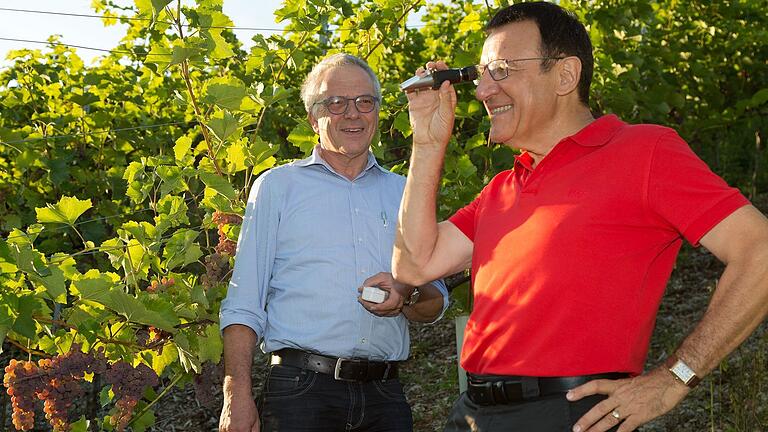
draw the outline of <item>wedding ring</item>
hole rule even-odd
[[[615,409],[610,413],[611,415],[611,416],[618,420],[621,418],[619,411],[616,409]]]

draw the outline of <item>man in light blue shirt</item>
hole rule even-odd
[[[302,97],[312,126],[321,139],[309,158],[275,168],[259,177],[251,189],[239,240],[236,263],[228,294],[221,307],[225,362],[224,403],[220,421],[220,432],[253,431],[412,431],[411,411],[397,377],[398,362],[407,359],[409,351],[408,320],[428,322],[438,319],[447,306],[447,290],[441,280],[414,289],[394,281],[390,270],[396,219],[406,179],[381,168],[368,150],[378,122],[380,86],[375,75],[365,62],[351,55],[339,54],[326,58],[313,69],[302,87]],[[259,340],[264,351],[272,354],[270,372],[257,410],[252,395],[251,371],[254,348]],[[388,293],[382,303],[364,301],[358,295],[363,286],[376,286]]]

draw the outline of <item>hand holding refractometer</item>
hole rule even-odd
[[[448,81],[454,84],[471,81],[477,79],[477,70],[475,66],[470,66],[459,69],[433,70],[425,76],[414,76],[400,84],[401,91],[409,91],[430,88],[435,90],[439,88],[444,81]]]

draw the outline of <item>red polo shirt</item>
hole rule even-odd
[[[513,170],[502,172],[492,179],[475,200],[448,219],[474,242],[472,271],[475,305],[466,328],[461,364],[472,373],[544,376],[568,376],[607,372],[641,373],[660,301],[683,238],[695,245],[713,226],[749,201],[710,170],[673,130],[655,125],[627,125],[611,114],[598,119],[571,137],[563,139],[533,170],[531,157],[526,152],[517,158]]]

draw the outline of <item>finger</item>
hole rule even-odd
[[[616,403],[609,399],[605,399],[594,406],[574,424],[573,431],[577,432],[592,431],[591,427],[600,421],[606,416],[610,416],[610,414],[616,407]]]
[[[448,65],[443,61],[441,60],[437,60],[439,61],[434,62],[434,68],[438,70],[443,70],[448,69]]]
[[[606,395],[610,394],[618,387],[620,380],[606,380],[593,380],[586,383],[571,390],[566,394],[566,398],[570,401],[576,401],[588,396],[596,394],[602,394]]]
[[[386,309],[392,310],[401,309],[403,301],[402,296],[399,296],[397,292],[393,293],[390,290],[390,293],[383,302],[378,304],[379,307],[376,309],[383,310],[388,310]]]
[[[606,415],[590,428],[584,432],[604,432],[614,427],[619,424],[623,420],[614,418],[610,413]]]
[[[378,304],[377,303],[373,303],[362,299],[363,298],[359,296],[357,299],[358,301],[364,308],[373,313],[377,313],[378,312],[377,308]]]
[[[443,117],[448,118],[455,115],[455,108],[457,104],[457,98],[456,93],[454,88],[449,81],[445,80],[441,85],[439,91],[441,114]],[[443,103],[447,101],[447,104]]]
[[[439,61],[433,61],[427,62],[426,66],[427,70],[443,70],[448,68],[448,67],[444,61],[443,61],[437,60]]]

